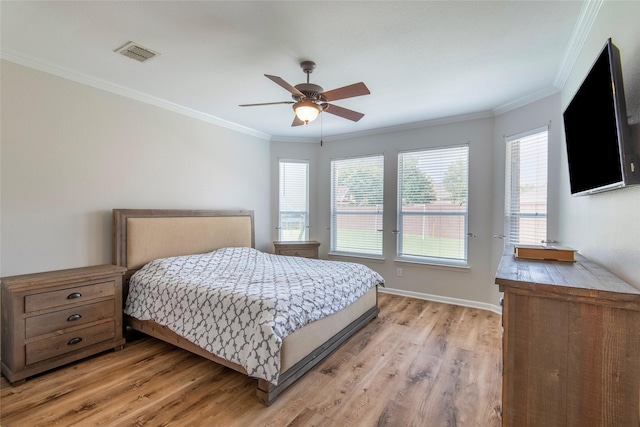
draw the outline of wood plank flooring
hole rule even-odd
[[[499,426],[501,407],[501,323],[499,315],[485,311],[380,293],[379,300],[381,311],[378,317],[285,392],[271,407],[265,407],[256,401],[256,381],[202,358],[149,337],[134,335],[122,351],[110,351],[27,380],[25,384],[13,388],[2,376],[0,400],[0,425],[5,427],[24,426],[321,426]]]

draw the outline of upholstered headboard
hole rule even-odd
[[[224,247],[255,247],[254,232],[254,212],[247,210],[154,210],[132,209],[113,209],[113,263],[127,268],[126,278],[147,263],[158,258],[191,254],[203,253]]]

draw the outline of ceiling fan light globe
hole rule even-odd
[[[294,104],[293,108],[295,112],[297,117],[302,121],[306,123],[310,122],[316,119],[321,111],[319,106],[309,100],[305,100]]]

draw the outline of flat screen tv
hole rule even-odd
[[[630,131],[627,118],[620,55],[618,49],[609,38],[563,115],[568,162],[571,194],[576,196],[590,194],[624,187],[628,185],[640,183],[640,173],[630,137]]]

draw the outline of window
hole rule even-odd
[[[398,153],[398,260],[414,262],[467,266],[468,153],[469,149],[466,145],[460,146]]]
[[[548,132],[547,127],[530,132],[506,138],[505,209],[505,232],[506,242],[510,244],[539,244],[547,239],[546,235],[547,227],[547,156]]]
[[[309,216],[308,212],[309,200],[308,181],[309,183],[309,165],[307,161],[285,160],[279,161],[279,206],[278,239],[282,241],[303,241],[308,240]]]
[[[331,166],[331,253],[378,257],[382,257],[383,187],[384,159],[382,155],[339,160],[332,160]]]

